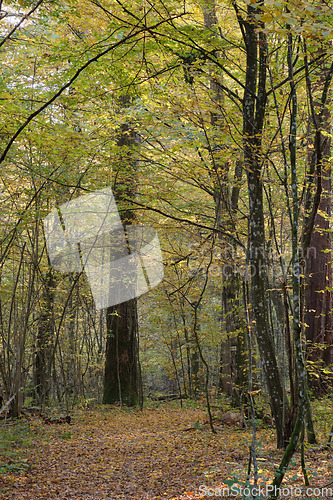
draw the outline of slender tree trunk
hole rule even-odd
[[[71,293],[68,304],[68,309],[69,313],[67,330],[68,334],[68,352],[65,358],[65,377],[64,384],[66,388],[66,399],[67,405],[71,401],[74,405],[78,391],[77,380],[77,364],[76,335],[76,317],[77,311],[76,300]],[[72,285],[73,280],[74,282],[73,276],[69,276],[69,280]]]
[[[53,349],[54,324],[53,313],[55,282],[53,270],[50,268],[45,276],[43,286],[43,294],[41,300],[41,309],[39,317],[36,344],[35,369],[35,383],[37,403],[42,407],[47,403],[50,389],[52,355]]]
[[[265,36],[263,32],[258,32],[258,23],[255,16],[261,12],[258,7],[249,5],[247,9],[247,20],[241,18],[236,6],[236,10],[241,27],[244,34],[247,61],[245,90],[243,100],[243,127],[244,161],[247,177],[249,201],[249,272],[251,276],[251,307],[257,341],[262,365],[269,394],[272,413],[275,421],[278,448],[283,448],[289,436],[285,436],[285,424],[289,410],[284,400],[284,389],[276,358],[273,339],[269,324],[266,286],[267,282],[267,264],[265,256],[265,231],[261,155],[261,141],[266,103],[266,81],[267,47]]]
[[[228,395],[233,397],[233,401],[237,404],[238,396],[237,385],[244,386],[247,380],[243,378],[244,371],[241,366],[236,365],[237,361],[244,358],[244,334],[242,330],[243,326],[239,314],[240,278],[233,268],[234,260],[234,243],[231,239],[223,239],[219,236],[218,243],[224,256],[229,260],[222,263],[222,304],[221,327],[224,337],[221,341],[220,352],[219,389]],[[210,173],[214,187],[214,195],[216,222],[218,228],[232,233],[236,230],[234,220],[237,210],[239,186],[235,186],[231,193],[229,187],[229,162],[222,163],[213,151],[227,146],[220,144],[210,144],[210,149],[212,166]],[[210,97],[215,108],[211,112],[211,124],[219,133],[224,124],[223,114],[220,109],[223,105],[223,95],[219,83],[212,74],[210,81]],[[205,28],[210,30],[213,37],[217,36],[216,31],[218,23],[215,0],[207,0],[203,10]],[[235,170],[235,178],[241,176],[242,169],[238,163]],[[232,272],[224,272],[230,269]],[[220,74],[220,79],[224,76]]]

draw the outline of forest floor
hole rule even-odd
[[[140,410],[115,407],[100,407],[71,411],[71,423],[48,423],[39,416],[31,416],[14,422],[10,421],[0,423],[0,500],[70,499],[75,500],[115,499],[134,500],[176,500],[214,498],[242,498],[241,487],[245,485],[249,460],[249,449],[253,431],[225,425],[216,425],[217,434],[213,434],[207,424],[203,425],[208,418],[204,408],[189,407],[181,409],[174,402]],[[332,415],[332,408],[328,408],[326,403],[319,412],[316,404],[316,426],[319,430],[319,440],[322,445],[306,446],[305,457],[311,487],[319,489],[305,492],[294,488],[304,485],[299,453],[296,454],[285,479],[281,498],[332,498],[320,490],[324,485],[333,488],[332,476],[333,448],[324,447]],[[265,499],[266,486],[271,483],[283,452],[275,447],[275,430],[258,424],[256,443],[259,483]]]

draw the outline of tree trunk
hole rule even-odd
[[[137,340],[138,330],[137,328],[138,324],[136,304],[136,300],[134,299],[108,308],[106,315],[107,332],[106,353],[103,402],[105,404],[112,404],[117,402],[129,406],[133,406],[137,404],[138,400],[138,344]]]
[[[41,309],[39,317],[36,344],[35,369],[35,383],[37,404],[42,407],[47,403],[50,387],[50,376],[52,359],[54,326],[53,311],[53,307],[55,283],[54,275],[51,267],[44,278],[43,291],[43,296],[41,300]]]
[[[130,406],[138,404],[139,384],[138,335],[137,300],[133,299],[126,302],[107,308],[106,317],[107,333],[103,404],[112,404],[116,402]],[[114,193],[118,209],[122,210],[124,204],[128,205],[128,200],[134,200],[137,184],[136,180],[137,162],[133,157],[135,145],[137,141],[137,136],[131,125],[123,124],[120,131],[117,144],[120,149],[120,156],[117,160],[119,166],[114,187]],[[135,219],[131,210],[127,208],[121,211],[121,219],[124,225],[132,223]],[[128,105],[124,98],[123,106]]]
[[[333,305],[332,296],[332,249],[330,228],[331,206],[331,168],[329,161],[331,150],[331,141],[329,136],[325,137],[320,133],[323,128],[330,134],[331,118],[327,103],[323,99],[325,90],[324,89],[321,103],[315,103],[312,114],[312,126],[315,130],[315,140],[311,141],[313,147],[311,157],[309,154],[310,172],[312,165],[317,165],[317,171],[315,177],[320,198],[316,212],[310,242],[305,255],[306,268],[305,310],[306,337],[308,346],[308,359],[315,363],[313,372],[317,371],[316,377],[312,376],[310,370],[309,385],[317,395],[323,394],[332,387],[332,378],[326,377],[321,373],[320,368],[333,363],[333,326],[332,309]],[[332,66],[329,72],[326,68],[321,68],[321,78],[315,87],[321,86],[325,89],[328,82],[332,77]],[[318,107],[321,114],[314,114]]]
[[[247,177],[249,201],[249,273],[251,277],[251,313],[259,349],[260,356],[269,394],[272,413],[275,421],[278,448],[282,448],[289,437],[284,434],[285,422],[287,421],[288,409],[284,402],[284,389],[276,358],[273,340],[269,325],[266,283],[267,277],[265,250],[265,227],[262,178],[261,173],[261,141],[266,103],[266,81],[267,47],[264,32],[258,32],[258,22],[255,17],[261,10],[249,4],[247,10],[247,20],[242,19],[237,11],[238,19],[244,34],[247,60],[245,89],[243,100],[243,127],[244,161]]]
[[[238,272],[233,270],[235,244],[231,238],[224,239],[219,235],[218,241],[222,254],[228,259],[222,262],[222,304],[221,327],[224,337],[221,341],[220,354],[219,380],[218,384],[219,390],[232,397],[234,402],[237,403],[238,393],[236,385],[245,386],[244,371],[241,366],[237,366],[237,361],[244,358],[244,337],[243,327],[239,313],[240,279]],[[239,188],[237,181],[242,174],[241,164],[236,164],[235,175],[236,183],[231,194],[229,187],[229,162],[222,163],[214,151],[230,147],[226,145],[213,143],[210,148],[212,166],[209,172],[213,182],[216,223],[217,228],[232,233],[236,230],[234,221],[237,211]],[[212,75],[210,79],[210,97],[214,106],[211,112],[211,125],[219,132],[226,124],[220,109],[223,105],[223,95],[220,84]],[[216,30],[218,23],[215,0],[209,0],[205,2],[203,12],[205,28],[211,32],[210,36],[216,36]],[[219,74],[219,78],[223,78],[223,74]]]

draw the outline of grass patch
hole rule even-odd
[[[9,474],[18,475],[24,473],[29,466],[26,457],[27,452],[32,445],[32,440],[34,433],[34,428],[27,422],[18,421],[0,424],[0,474]]]

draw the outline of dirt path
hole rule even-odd
[[[27,453],[29,467],[24,474],[0,476],[0,500],[70,499],[75,500],[115,499],[134,500],[208,498],[198,494],[200,485],[216,487],[234,476],[244,481],[247,467],[250,432],[227,427],[220,430],[216,436],[197,425],[198,429],[184,430],[195,426],[196,422],[205,420],[205,412],[197,410],[154,409],[130,412],[118,408],[110,410],[88,410],[77,412],[72,419],[73,424],[47,425],[40,419],[32,419],[30,423],[33,445]],[[273,430],[262,430],[258,438],[265,441],[265,449],[258,452],[261,472],[272,477],[274,467],[278,464],[280,454],[275,449]]]

